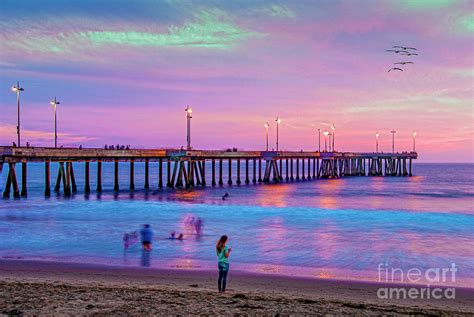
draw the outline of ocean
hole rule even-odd
[[[431,283],[473,287],[474,267],[474,211],[473,164],[432,164],[414,163],[414,177],[347,177],[336,179],[324,179],[265,185],[259,184],[235,185],[235,166],[233,186],[211,187],[207,170],[208,186],[179,190],[157,188],[158,163],[150,163],[150,191],[143,190],[144,164],[135,163],[135,192],[128,191],[128,163],[120,164],[120,193],[113,192],[113,163],[103,163],[103,192],[99,195],[95,193],[95,164],[91,164],[92,194],[83,194],[83,164],[74,164],[78,193],[69,198],[53,193],[49,199],[44,197],[44,168],[42,164],[30,163],[28,167],[28,199],[0,201],[0,258],[128,266],[201,270],[216,269],[215,243],[223,233],[229,236],[228,245],[232,246],[231,269],[270,274],[369,281],[386,280],[389,276],[379,269],[398,269],[394,282],[405,282],[403,274],[412,269],[425,271],[457,266],[456,281],[431,281]],[[136,231],[146,222],[154,229],[155,239],[152,252],[143,252],[137,242],[125,251],[123,241],[124,233]],[[167,239],[173,231],[184,234],[184,241]],[[203,223],[202,234],[197,234],[193,224],[199,218]],[[57,164],[52,164],[51,181],[53,187],[57,171]],[[5,184],[7,168],[4,168],[1,186]],[[226,191],[230,197],[226,200],[221,199]],[[227,172],[224,168],[224,183],[227,179]],[[242,165],[242,182],[245,176]],[[18,177],[22,172],[18,165]]]

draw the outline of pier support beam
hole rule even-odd
[[[3,198],[9,198],[10,196],[10,187],[14,188],[13,189],[13,196],[16,200],[20,198],[20,194],[17,181],[15,167],[15,163],[8,163],[9,167],[9,170],[4,190],[3,194]]]
[[[102,161],[98,161],[97,164],[97,184],[96,191],[100,193],[101,191],[102,193]]]
[[[308,158],[307,165],[307,179],[310,180],[311,178],[311,158]]]
[[[118,160],[115,160],[114,165],[114,191],[119,191],[119,164]]]
[[[305,172],[305,160],[306,159],[302,158],[302,165],[301,163],[302,169],[302,180],[305,180],[306,179]]]
[[[70,184],[68,180],[70,179],[69,173],[66,176],[66,172],[70,171],[67,167],[65,171],[64,165],[64,162],[59,162],[59,164],[58,173],[54,190],[57,193],[59,193],[61,185],[62,182],[63,186],[64,195],[69,197],[70,193]]]
[[[320,170],[320,160],[318,159],[316,159],[316,165],[317,163],[316,170],[317,168],[317,173],[316,177],[319,178],[321,177]]]
[[[237,180],[236,182],[239,186],[241,183],[240,175],[241,173],[241,168],[240,159],[237,159]]]
[[[296,180],[300,180],[299,173],[299,160],[297,157],[296,162]]]
[[[290,181],[293,181],[294,180],[293,165],[294,164],[293,159],[290,159]]]
[[[86,194],[89,194],[91,190],[90,189],[90,163],[91,162],[87,161],[85,163],[85,185],[84,190]]]
[[[68,162],[67,164],[68,164],[67,166],[69,169],[70,184],[72,192],[73,193],[77,193],[77,188],[75,180],[75,176],[72,162]]]
[[[50,197],[51,193],[50,186],[50,161],[45,161],[45,189],[44,194],[46,197]]]
[[[211,164],[211,176],[212,180],[211,181],[211,185],[214,186],[216,185],[215,174],[215,159],[212,159]]]
[[[257,166],[257,162],[255,158],[253,160],[253,175],[252,182],[255,184],[257,181],[256,174]]]
[[[130,162],[130,190],[134,190],[135,189],[134,174],[134,162],[132,159]]]
[[[262,161],[260,158],[258,161],[258,183],[261,183],[262,181]]]
[[[168,157],[167,162],[167,187],[173,187],[171,181],[171,161]]]
[[[218,183],[221,187],[223,184],[223,160],[221,159],[219,159],[219,179]]]
[[[26,162],[22,162],[22,182],[21,193],[21,197],[27,197],[27,164]]]
[[[228,161],[228,185],[232,185],[232,161],[230,158]]]
[[[249,159],[246,159],[245,162],[245,168],[246,172],[245,183],[248,184],[250,183],[249,176]]]
[[[207,182],[206,181],[206,161],[205,159],[200,162],[198,162],[198,164],[200,167],[201,180],[201,184],[202,186],[206,186]]]
[[[161,157],[159,160],[159,164],[158,169],[159,167],[158,176],[158,187],[161,188],[163,187],[163,160]]]
[[[283,178],[283,160],[281,159],[279,159],[279,180],[280,182]]]
[[[149,161],[147,158],[145,161],[145,174],[144,189],[149,189]]]

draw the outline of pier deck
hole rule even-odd
[[[73,162],[77,164],[81,162],[85,163],[85,193],[90,193],[90,162],[97,163],[97,192],[102,191],[102,162],[115,162],[114,190],[118,190],[118,162],[130,162],[130,190],[135,190],[134,173],[134,162],[145,162],[145,189],[149,188],[149,162],[159,162],[159,187],[163,187],[163,164],[167,169],[166,187],[180,188],[206,185],[206,171],[210,162],[212,186],[223,185],[223,162],[226,162],[228,173],[227,185],[233,185],[232,167],[237,168],[236,184],[241,184],[241,163],[245,165],[245,183],[262,183],[353,176],[412,176],[412,160],[417,158],[417,152],[403,153],[359,153],[355,152],[277,151],[182,150],[178,149],[141,149],[115,150],[91,148],[76,148],[12,147],[0,146],[0,174],[4,165],[8,167],[8,174],[3,194],[4,199],[10,197],[10,188],[13,188],[13,197],[27,196],[27,162],[45,162],[45,195],[50,196],[50,162],[59,162],[59,170],[54,191],[59,192],[62,184],[65,196],[77,191],[73,167]],[[18,162],[22,164],[21,193],[16,178],[15,166]],[[252,180],[250,180],[249,167],[252,167]],[[218,162],[218,176],[215,170]]]

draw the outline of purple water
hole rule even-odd
[[[48,200],[43,197],[43,164],[28,164],[29,198],[20,200],[4,200],[0,202],[0,258],[29,259],[52,261],[192,269],[215,269],[214,244],[221,234],[229,235],[233,253],[231,257],[231,269],[272,273],[345,279],[376,280],[380,262],[405,270],[449,267],[453,262],[458,268],[455,285],[471,286],[474,275],[474,237],[473,180],[474,164],[414,164],[414,177],[358,177],[327,180],[304,181],[271,185],[248,185],[198,188],[191,190],[157,189],[157,165],[151,165],[151,191],[137,190],[131,195],[128,190],[128,164],[121,164],[121,193],[113,193],[113,164],[103,164],[104,192],[99,196],[94,193],[88,196],[82,194],[83,164],[74,165],[79,192],[71,198],[53,195]],[[122,233],[137,230],[142,223],[151,223],[157,239],[152,253],[143,253],[137,244],[124,252]],[[204,234],[200,237],[186,221],[192,217],[204,219]],[[143,165],[136,164],[135,187],[140,188],[143,183]],[[185,241],[172,241],[166,239],[171,231],[183,232]],[[231,197],[224,202],[220,197],[227,191]],[[91,180],[96,171],[91,165]],[[241,173],[245,181],[244,165]],[[2,186],[6,176],[4,168]],[[52,181],[56,171],[52,170]]]

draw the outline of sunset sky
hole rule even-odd
[[[53,109],[49,102],[56,96],[59,101],[59,143],[66,146],[101,147],[105,144],[129,144],[133,147],[180,147],[186,143],[186,104],[193,108],[192,141],[194,148],[220,149],[231,147],[242,149],[263,149],[265,145],[265,122],[269,120],[271,148],[275,141],[275,117],[281,117],[280,148],[286,150],[316,150],[318,127],[325,131],[334,121],[336,128],[336,151],[375,151],[375,132],[380,132],[380,151],[391,150],[390,129],[396,129],[396,150],[411,151],[413,130],[417,130],[417,148],[421,160],[427,162],[474,162],[473,143],[474,119],[474,1],[434,0],[360,1],[272,1],[80,0],[0,0],[0,145],[7,145],[16,140],[16,95],[9,90],[18,79],[26,91],[22,94],[22,141],[41,146],[52,146],[54,126]],[[395,45],[417,47],[418,56],[403,56],[384,51]],[[400,61],[414,61],[399,71],[386,72]]]

